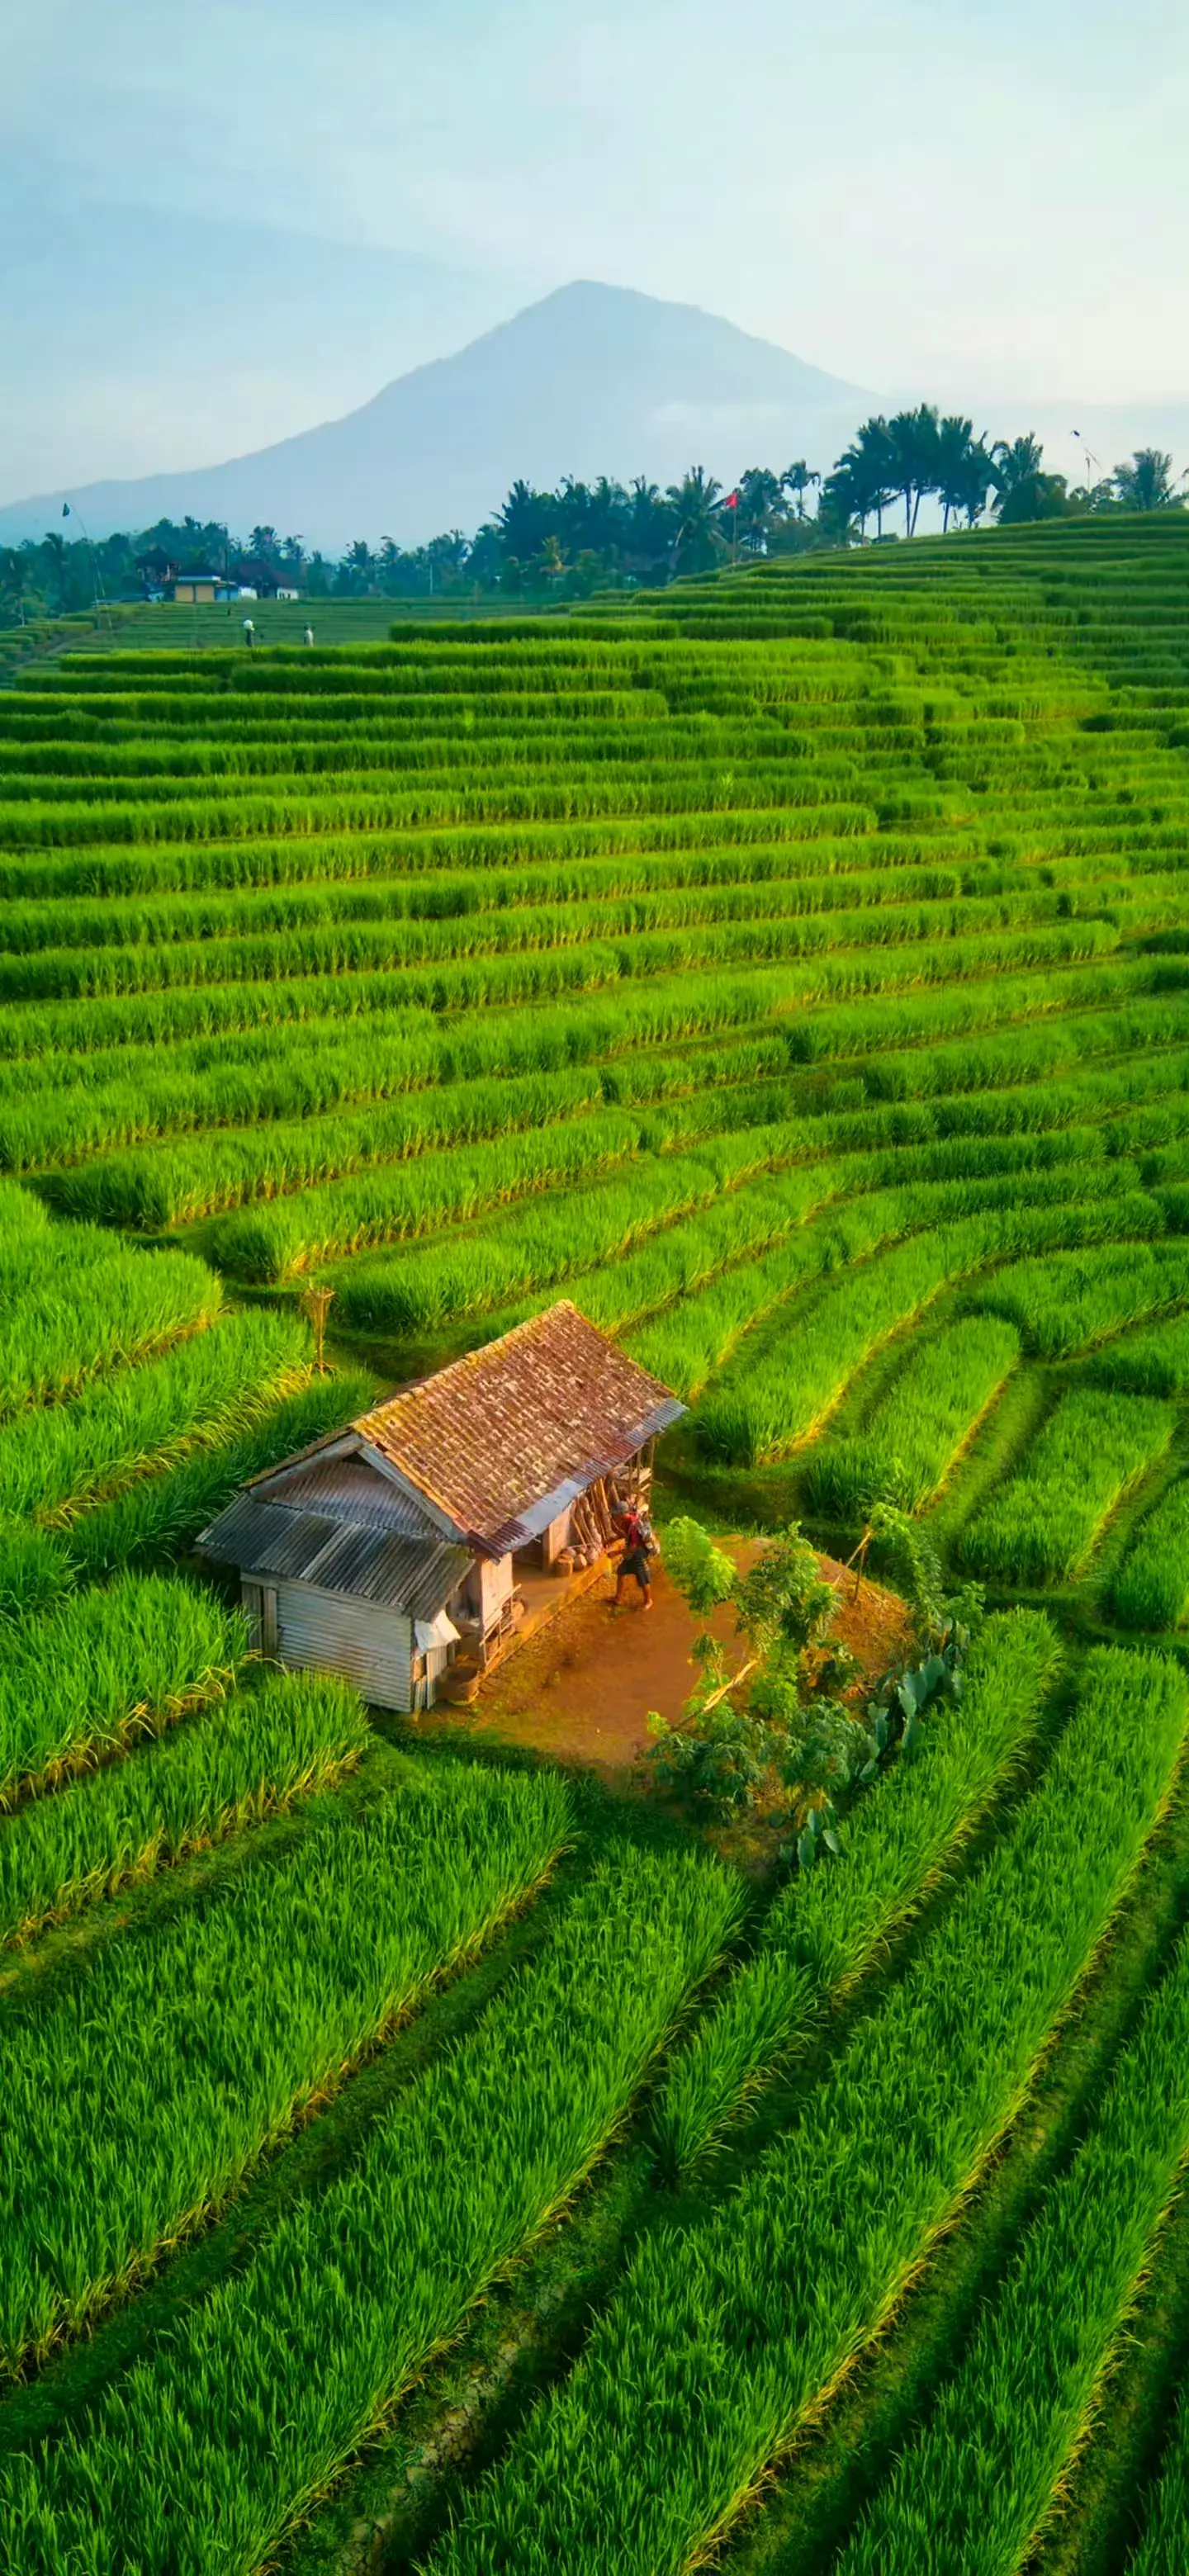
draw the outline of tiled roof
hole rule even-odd
[[[443,1512],[462,1536],[490,1552],[502,1553],[536,1534],[601,1472],[620,1463],[686,1410],[672,1395],[592,1326],[569,1301],[561,1301],[504,1336],[407,1389],[354,1424],[358,1434]]]

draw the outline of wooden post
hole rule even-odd
[[[860,1595],[861,1584],[872,1534],[869,1523],[864,1529],[860,1542],[847,1563],[848,1568],[855,1565],[855,1577],[852,1601],[857,1602]]]
[[[315,1367],[318,1374],[328,1374],[324,1353],[325,1331],[328,1312],[336,1292],[331,1288],[311,1285],[303,1291],[299,1301],[301,1310],[312,1327],[315,1346]]]

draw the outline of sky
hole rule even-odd
[[[1053,403],[1176,404],[1189,399],[1189,9],[1174,0],[884,0],[538,0],[189,0],[7,0],[0,22],[0,501],[62,483],[219,461],[350,409],[407,368],[450,351],[553,288],[584,276],[703,306],[882,396],[1004,406]]]

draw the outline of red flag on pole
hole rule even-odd
[[[736,490],[729,494],[726,498],[723,505],[726,509],[736,510],[739,505],[739,492]]]

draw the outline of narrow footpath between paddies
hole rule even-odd
[[[653,1566],[653,1609],[646,1613],[630,1579],[618,1612],[611,1614],[615,1575],[608,1573],[505,1661],[466,1709],[435,1708],[429,1725],[465,1728],[472,1737],[515,1743],[558,1761],[592,1767],[612,1786],[626,1788],[648,1746],[647,1716],[654,1709],[674,1720],[693,1685],[692,1644],[703,1625],[728,1644],[734,1640],[733,1613],[722,1609],[706,1622],[696,1621],[667,1575],[661,1558]],[[857,1603],[853,1598],[853,1576],[833,1558],[821,1557],[822,1572],[839,1588],[839,1607],[832,1630],[857,1654],[866,1676],[878,1676],[911,1642],[911,1618],[900,1598],[865,1579]],[[736,1561],[749,1568],[764,1542],[732,1537],[718,1542]]]

